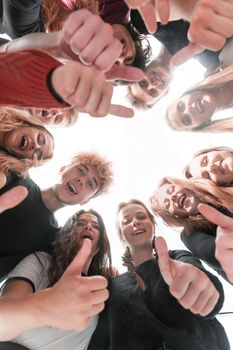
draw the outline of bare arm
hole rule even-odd
[[[88,326],[93,316],[101,312],[108,297],[107,285],[107,281],[103,276],[82,277],[81,273],[91,250],[91,242],[87,239],[72,262],[67,268],[59,281],[50,288],[44,289],[32,294],[32,287],[29,280],[9,280],[3,290],[3,295],[0,301],[0,341],[11,340],[27,330],[43,326],[52,326],[60,329],[69,330],[83,330]]]

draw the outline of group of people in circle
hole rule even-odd
[[[90,350],[118,349],[229,350],[230,346],[225,330],[216,317],[224,303],[224,291],[219,279],[202,265],[200,259],[205,262],[228,282],[233,284],[232,259],[233,206],[232,201],[233,163],[233,148],[219,147],[202,150],[194,155],[185,169],[183,179],[164,176],[149,201],[150,209],[139,198],[120,203],[116,215],[116,228],[125,251],[121,261],[128,271],[120,274],[112,264],[110,243],[103,219],[94,209],[80,210],[70,217],[63,227],[59,227],[54,212],[68,205],[85,204],[108,190],[113,180],[112,164],[101,155],[94,152],[78,152],[60,170],[58,182],[44,191],[31,179],[28,172],[31,167],[41,165],[53,157],[55,140],[45,125],[75,127],[79,111],[101,118],[109,114],[129,118],[133,116],[133,108],[152,108],[159,99],[167,94],[176,64],[194,55],[207,69],[204,80],[188,90],[178,99],[168,106],[165,118],[172,129],[185,131],[232,132],[232,118],[213,119],[215,112],[232,107],[232,62],[233,6],[231,2],[200,0],[180,1],[176,0],[148,2],[144,0],[89,1],[83,0],[1,0],[1,32],[8,34],[11,39],[1,39],[0,54],[0,205],[1,211],[0,278],[2,282],[0,302],[0,349],[57,350],[69,349]],[[181,239],[189,250],[168,250],[165,239],[156,235],[156,216],[176,231],[181,231]],[[132,108],[111,103],[114,85],[127,84],[128,96]],[[148,34],[154,35],[162,44],[158,57],[152,60]]]

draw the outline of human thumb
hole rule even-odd
[[[83,269],[84,266],[91,253],[91,242],[89,239],[85,239],[83,240],[83,244],[82,246],[73,260],[70,264],[66,269],[63,275],[70,275],[81,276]]]
[[[230,231],[232,230],[233,232],[233,219],[223,214],[211,206],[210,206],[206,204],[199,204],[198,207],[199,212],[209,221],[222,228]]]
[[[155,247],[158,259],[158,262],[161,274],[165,282],[169,285],[170,285],[172,281],[171,264],[171,260],[169,256],[168,249],[166,242],[163,237],[156,237],[155,240]]]

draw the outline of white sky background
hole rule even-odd
[[[106,156],[114,165],[115,181],[108,195],[96,198],[86,205],[84,209],[92,208],[98,211],[102,216],[106,225],[112,248],[113,264],[118,267],[120,271],[124,271],[121,266],[122,246],[118,239],[115,227],[116,209],[120,202],[134,198],[141,200],[146,203],[156,187],[157,182],[165,175],[181,177],[183,168],[195,152],[201,149],[214,146],[227,146],[232,147],[232,134],[214,134],[178,132],[170,130],[164,119],[166,107],[170,101],[181,94],[188,87],[202,79],[204,70],[197,61],[192,60],[176,70],[170,93],[156,104],[153,108],[145,112],[135,112],[134,118],[127,119],[111,116],[104,118],[94,118],[87,115],[80,115],[77,124],[69,128],[50,128],[55,137],[56,145],[54,159],[43,166],[31,171],[32,178],[44,189],[57,181],[59,168],[69,163],[69,160],[75,152],[84,151],[96,151]],[[178,234],[174,229],[170,229],[157,220],[158,224],[156,235],[164,235],[170,249],[184,248]],[[80,206],[73,206],[57,211],[56,216],[60,225],[63,225],[67,218],[80,208]],[[226,300],[222,311],[233,311],[233,304],[231,296],[233,292],[233,287],[223,281],[226,295]],[[124,87],[116,87],[114,95],[113,103],[129,104],[124,98],[126,91]],[[230,331],[230,323],[232,316],[221,316],[221,321],[224,325],[233,345],[233,338]],[[153,41],[154,52],[158,52],[159,46]]]

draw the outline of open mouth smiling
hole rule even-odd
[[[203,105],[203,100],[201,99],[197,99],[195,102],[195,109],[198,111],[196,112],[203,113],[205,112],[204,103]]]
[[[144,229],[137,229],[139,230],[135,230],[132,234],[132,236],[136,236],[144,233],[147,231]]]
[[[77,195],[78,193],[76,189],[72,183],[71,182],[67,182],[67,187],[70,193],[74,194],[72,195]]]
[[[178,206],[181,210],[184,206],[184,203],[186,199],[186,195],[184,194],[183,194],[179,197],[178,202]]]
[[[92,241],[93,241],[93,238],[91,234],[86,233],[86,234],[81,235],[81,237],[79,238],[84,239],[88,239]]]
[[[21,150],[25,150],[27,147],[29,142],[27,136],[26,137],[25,135],[21,137],[19,144],[19,149]]]

